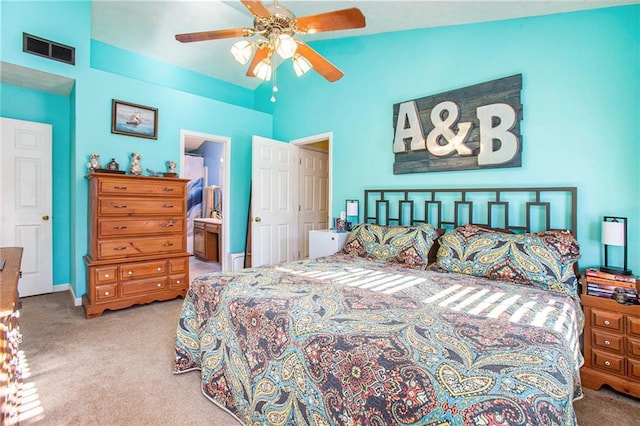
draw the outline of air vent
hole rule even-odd
[[[75,65],[75,48],[51,41],[25,33],[23,33],[23,52],[25,52],[45,57],[72,65]]]

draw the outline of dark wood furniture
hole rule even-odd
[[[189,281],[189,254],[186,250],[186,189],[187,179],[166,178],[98,173],[93,173],[87,176],[89,183],[89,209],[88,254],[84,257],[87,273],[87,290],[82,300],[87,319],[101,315],[105,309],[119,309],[160,300],[172,299],[186,294]]]
[[[0,251],[0,261],[5,261],[3,268],[0,272],[0,388],[0,424],[18,424],[18,394],[22,382],[22,378],[19,355],[19,344],[21,340],[18,321],[19,313],[18,314],[19,304],[18,283],[23,249],[19,247],[2,247]]]
[[[584,342],[584,355],[585,361],[581,371],[582,385],[587,388],[596,390],[605,384],[618,391],[640,398],[640,306],[621,304],[612,299],[588,295],[586,283],[583,278],[581,299],[585,315]]]

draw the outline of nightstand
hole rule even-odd
[[[584,355],[585,361],[581,371],[582,385],[587,388],[596,390],[605,384],[618,391],[640,398],[640,305],[623,305],[611,299],[586,294],[586,282],[582,282],[583,286],[581,300],[585,315],[584,342]]]
[[[337,253],[344,245],[349,234],[346,232],[338,232],[334,230],[325,229],[327,230],[313,230],[309,232],[309,258],[313,259],[318,257],[331,255]]]

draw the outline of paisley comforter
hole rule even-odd
[[[177,328],[174,373],[201,369],[203,394],[236,416],[243,424],[294,425],[387,425],[402,424],[529,425],[576,424],[572,402],[581,395],[579,368],[582,362],[578,341],[584,321],[576,299],[523,285],[497,282],[463,275],[417,270],[341,255],[244,270],[238,272],[208,274],[194,280],[188,292]]]

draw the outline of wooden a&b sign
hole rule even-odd
[[[520,132],[520,122],[522,118],[522,107],[520,97],[522,82],[522,74],[516,75],[397,104],[393,108],[394,135],[393,150],[395,155],[394,174],[507,167],[521,167],[522,142]]]

